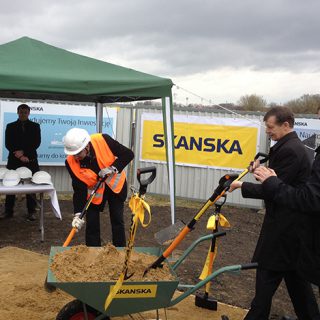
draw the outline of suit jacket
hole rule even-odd
[[[5,145],[9,152],[8,158],[7,169],[15,169],[22,166],[28,166],[34,172],[38,166],[37,157],[37,149],[41,143],[41,136],[40,125],[36,123],[29,120],[25,121],[23,127],[21,121],[17,120],[17,121],[7,124],[5,132]],[[28,164],[23,163],[17,158],[15,156],[13,152],[18,150],[23,150],[25,156],[27,156],[31,162]]]
[[[279,205],[265,199],[266,212],[257,244],[252,261],[258,262],[260,267],[272,270],[282,271],[295,269],[300,248],[300,244],[298,234],[298,210],[291,209],[285,204]],[[269,167],[275,170],[279,178],[286,183],[294,186],[298,186],[306,182],[310,174],[311,168],[306,149],[294,131],[282,137],[270,150],[269,157]],[[257,184],[244,182],[241,189],[243,197],[264,199],[263,189],[261,184]]]
[[[320,146],[316,151],[315,161],[314,159],[311,175],[306,184],[297,188],[291,186],[286,184],[280,179],[276,177],[271,177],[262,184],[263,190],[265,197],[268,201],[272,201],[278,205],[286,205],[290,210],[299,210],[299,232],[301,243],[301,249],[298,261],[298,270],[305,279],[320,286]]]

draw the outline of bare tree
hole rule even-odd
[[[238,104],[244,109],[242,110],[253,111],[265,111],[267,104],[266,100],[261,96],[254,94],[250,94],[252,95],[247,95],[241,96],[238,102]]]
[[[316,114],[318,109],[320,106],[320,94],[311,95],[307,94],[304,95],[300,97],[300,98],[288,101],[288,102],[284,105],[290,108],[294,113]]]

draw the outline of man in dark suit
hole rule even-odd
[[[37,157],[37,149],[40,145],[41,141],[41,133],[39,124],[29,120],[30,108],[27,104],[20,104],[17,109],[18,118],[17,121],[7,124],[5,134],[5,145],[9,152],[7,166],[8,169],[14,170],[20,167],[26,167],[30,169],[33,174],[39,170],[39,167]],[[28,212],[27,217],[27,221],[35,221],[35,214],[36,202],[34,194],[27,194],[26,199]],[[15,200],[15,195],[6,195],[5,210],[0,217],[1,219],[13,217],[13,211]]]
[[[298,217],[299,212],[288,208],[285,204],[275,206],[273,202],[265,200],[266,213],[252,261],[259,264],[256,274],[256,292],[249,311],[245,318],[247,320],[267,320],[271,309],[272,297],[283,279],[284,280],[298,319],[303,320],[320,319],[318,307],[310,284],[297,273],[297,262],[300,250]],[[294,122],[294,116],[290,109],[283,107],[273,107],[264,116],[266,132],[272,140],[277,142],[269,151],[269,167],[275,170],[280,179],[292,186],[297,187],[306,182],[310,174],[311,167],[305,147],[293,130]],[[230,191],[241,187],[242,197],[249,198],[264,199],[262,188],[261,184],[250,183],[237,181],[231,184]]]
[[[299,232],[302,250],[301,249],[298,264],[298,271],[304,278],[320,287],[320,236],[319,232],[320,228],[320,145],[315,151],[316,155],[314,160],[311,174],[306,184],[297,188],[288,185],[278,178],[274,170],[261,166],[254,171],[255,178],[262,183],[263,194],[266,200],[272,201],[276,204],[285,205],[294,210],[298,209],[301,214],[299,218],[301,227]]]

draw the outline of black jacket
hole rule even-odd
[[[112,165],[117,168],[118,172],[121,172],[130,162],[134,157],[133,152],[129,149],[110,137],[109,135],[103,133],[103,136],[110,149],[116,158],[115,162]],[[66,167],[72,179],[72,184],[74,192],[73,199],[74,213],[81,212],[85,205],[87,197],[87,188],[86,184],[75,176],[70,167],[67,161],[65,161]],[[88,156],[80,162],[80,166],[84,168],[89,168],[98,174],[100,170],[97,161],[94,151],[93,147],[91,145],[90,152],[90,156]],[[106,185],[105,190],[109,189],[110,193],[114,196],[119,197],[124,201],[125,201],[127,194],[127,183],[125,183],[122,189],[119,194],[112,192],[110,188]],[[106,200],[106,192],[105,192],[102,204],[97,206],[101,212],[104,207]],[[92,207],[97,205],[91,204]]]
[[[306,184],[298,188],[294,188],[286,184],[280,179],[276,177],[271,177],[262,184],[263,190],[265,197],[268,201],[272,201],[277,205],[284,205],[293,210],[297,210],[300,212],[299,219],[299,233],[301,241],[301,249],[298,261],[298,270],[307,280],[320,286],[320,147],[318,147],[312,169],[311,175]]]
[[[38,123],[28,120],[24,122],[24,130],[22,127],[22,122],[19,120],[7,124],[5,132],[5,145],[9,152],[8,159],[7,167],[10,169],[15,169],[22,166],[26,166],[31,168],[38,167],[37,156],[37,150],[41,143],[41,135],[40,126]],[[30,164],[26,164],[22,162],[17,158],[15,156],[13,152],[19,150],[23,150],[25,156],[27,156],[31,162]]]
[[[297,232],[298,210],[289,209],[286,204],[280,205],[276,204],[271,201],[265,200],[266,212],[257,244],[252,261],[258,262],[260,267],[272,270],[282,271],[296,269],[296,263],[300,248],[299,238]],[[282,138],[270,149],[269,158],[269,167],[275,170],[279,178],[283,180],[284,182],[293,186],[298,186],[306,182],[310,174],[310,162],[305,147],[299,139],[295,132],[291,132]],[[264,199],[263,189],[261,184],[257,184],[244,182],[241,189],[243,197]]]

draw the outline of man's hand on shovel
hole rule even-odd
[[[85,224],[85,220],[82,218],[80,218],[81,212],[75,214],[72,222],[72,228],[76,228],[78,233],[81,229],[84,225]]]

